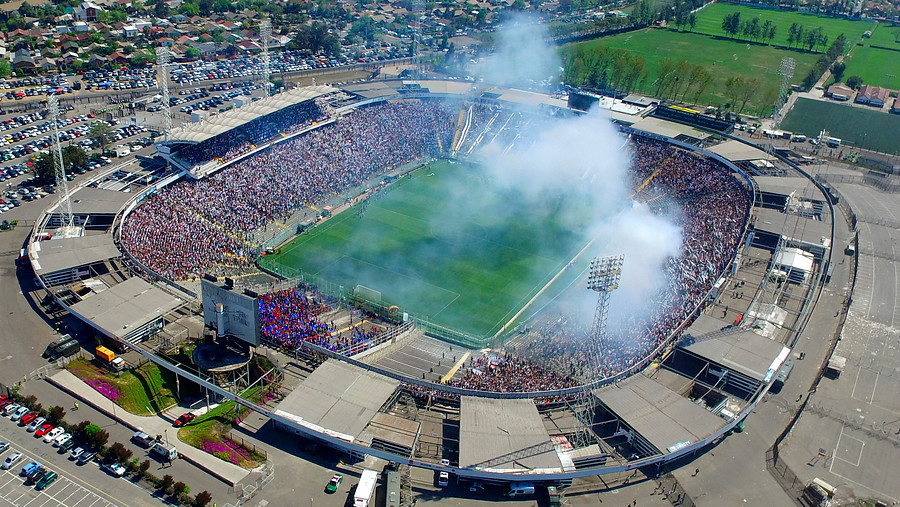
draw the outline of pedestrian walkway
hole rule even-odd
[[[167,430],[175,430],[168,419],[158,416],[139,416],[132,414],[117,406],[111,401],[86,384],[69,371],[63,370],[48,378],[50,382],[123,424],[134,430],[140,429],[150,435],[166,435]],[[231,485],[238,483],[248,475],[249,471],[236,465],[221,460],[212,455],[180,441],[177,447],[178,451],[186,460]],[[178,433],[173,431],[174,436]]]

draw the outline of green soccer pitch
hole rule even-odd
[[[512,204],[517,196],[492,189],[478,165],[440,161],[430,164],[394,182],[387,190],[370,198],[365,213],[359,214],[359,204],[296,237],[273,255],[266,255],[260,264],[267,268],[280,263],[349,290],[359,284],[382,293],[382,304],[396,304],[403,311],[476,338],[493,336],[589,244],[577,231],[583,231],[589,217],[582,215],[578,204],[559,199],[543,209]],[[587,252],[539,297],[542,302],[563,290],[589,260]]]

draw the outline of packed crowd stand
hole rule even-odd
[[[122,244],[140,262],[160,275],[174,279],[194,279],[205,273],[227,274],[244,269],[253,259],[252,231],[269,222],[286,220],[296,210],[322,202],[330,196],[360,185],[381,171],[422,157],[436,155],[441,146],[449,146],[454,126],[452,105],[435,102],[403,102],[381,104],[358,110],[335,122],[310,131],[239,161],[204,179],[197,181],[182,181],[152,194],[125,219],[121,237]],[[283,130],[263,123],[251,122],[246,129],[264,129],[266,134],[235,134],[229,138],[236,146],[214,144],[206,149],[225,154],[252,139]],[[289,114],[296,121],[296,110]],[[289,118],[277,117],[285,123]]]

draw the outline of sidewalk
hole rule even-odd
[[[166,430],[174,430],[169,420],[158,416],[137,416],[117,407],[114,403],[83,382],[70,372],[65,369],[46,379],[52,384],[85,402],[123,424],[134,430],[140,429],[150,435],[166,435]],[[212,455],[180,441],[176,444],[178,450],[185,460],[191,463],[232,486],[236,484],[249,475],[250,471],[219,459]],[[177,432],[173,432],[173,440],[177,440]]]

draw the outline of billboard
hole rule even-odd
[[[260,327],[258,297],[242,293],[239,289],[229,288],[223,285],[203,279],[201,285],[204,324],[218,331],[220,335],[229,335],[255,346],[260,344]],[[217,305],[221,305],[221,314],[217,309]],[[220,325],[224,325],[224,329],[220,329]]]

